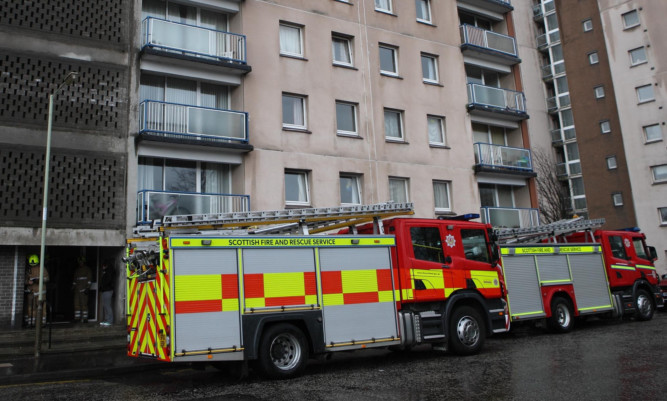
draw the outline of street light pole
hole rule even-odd
[[[49,95],[48,117],[47,130],[47,138],[45,160],[44,187],[43,200],[43,209],[41,233],[40,256],[39,290],[38,297],[38,304],[36,320],[35,357],[39,357],[41,349],[42,320],[44,297],[44,273],[46,230],[49,178],[50,162],[50,154],[52,131],[53,109],[53,103],[55,95],[66,86],[75,82],[78,77],[78,72],[70,72],[54,92]]]

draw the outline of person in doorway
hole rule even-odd
[[[89,268],[85,263],[85,257],[81,256],[78,259],[78,266],[74,274],[74,278],[72,288],[74,292],[74,321],[77,322],[87,323],[88,319],[88,296],[91,284],[91,272]]]
[[[33,326],[36,321],[36,314],[38,310],[39,294],[39,286],[40,270],[39,257],[36,255],[30,255],[28,259],[28,268],[26,271],[26,304],[27,302],[26,314],[24,318],[26,325]],[[48,282],[49,278],[48,272],[45,267],[43,277],[44,283]],[[42,308],[42,322],[46,323],[46,308]],[[46,287],[44,286],[42,291],[46,291]]]
[[[101,290],[102,308],[102,320],[99,325],[106,326],[111,326],[114,320],[113,315],[112,300],[114,289],[114,268],[105,262],[102,265],[102,272],[99,287],[100,292]]]

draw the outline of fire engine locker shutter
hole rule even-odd
[[[177,354],[186,351],[219,350],[242,346],[238,297],[238,284],[222,286],[229,279],[238,277],[237,254],[235,249],[174,249],[174,286],[175,320],[174,349]]]
[[[570,264],[572,272],[574,289],[578,308],[580,313],[584,313],[588,310],[592,312],[592,308],[598,311],[612,309],[612,303],[606,277],[602,254],[589,254],[585,255],[570,255]]]
[[[502,258],[502,263],[507,287],[510,315],[514,318],[515,316],[530,317],[543,316],[544,312],[534,257],[531,255],[517,255]]]
[[[320,250],[320,266],[322,274],[324,327],[326,344],[337,343],[348,343],[352,341],[365,341],[373,339],[381,339],[398,338],[396,306],[391,288],[385,288],[391,278],[391,266],[389,248],[325,248]]]
[[[567,257],[566,255],[547,255],[545,256],[537,256],[537,264],[539,271],[539,276],[542,283],[546,285],[551,283],[558,284],[566,284],[571,282],[570,272],[568,268]]]
[[[246,312],[259,309],[274,309],[278,307],[302,307],[306,305],[317,304],[315,280],[315,261],[313,248],[284,248],[280,249],[243,249],[243,263],[245,308]]]

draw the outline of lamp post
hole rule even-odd
[[[48,194],[51,138],[52,134],[53,106],[54,97],[60,90],[76,81],[78,77],[78,72],[69,72],[55,91],[49,95],[47,138],[45,160],[44,186],[43,201],[43,209],[41,233],[40,258],[39,291],[36,324],[35,353],[35,357],[39,357],[41,348],[42,320],[44,297],[44,285],[43,281],[44,277],[45,248]]]

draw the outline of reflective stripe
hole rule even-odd
[[[500,288],[500,284],[497,271],[484,271],[474,270],[470,272],[470,276],[474,281],[477,288]]]
[[[360,270],[326,271],[322,272],[322,293],[324,306],[390,302],[394,302],[394,290],[392,284],[391,271],[387,269],[382,269],[378,270]]]
[[[642,265],[638,264],[634,267],[638,268],[650,270],[656,270],[654,266],[646,265]]]
[[[175,277],[175,313],[198,313],[228,311],[235,311],[239,310],[238,299],[238,286],[237,276],[232,274],[225,274],[221,275],[180,275]]]
[[[615,269],[624,270],[634,271],[636,270],[635,268],[631,266],[617,265],[611,265],[611,268]]]
[[[581,246],[573,247],[567,246],[563,246],[559,248],[559,252],[562,253],[591,253],[596,251],[600,251],[600,247],[598,246]]]
[[[343,246],[347,247],[354,246],[391,246],[395,245],[395,237],[346,237],[314,236],[312,237],[256,238],[207,238],[203,237],[191,238],[170,238],[170,244],[171,248],[187,247],[235,247],[254,248],[277,247],[320,247]],[[206,245],[202,244],[205,240]]]
[[[244,283],[245,309],[282,306],[303,305],[317,305],[317,293],[315,272],[286,272],[284,273],[244,274]]]

